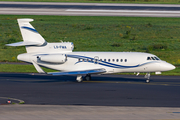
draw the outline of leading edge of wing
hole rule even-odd
[[[56,75],[78,75],[91,74],[98,74],[106,72],[106,70],[104,69],[94,69],[90,70],[77,71],[63,72],[51,72],[47,74]]]

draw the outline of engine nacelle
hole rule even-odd
[[[52,63],[61,64],[66,62],[67,60],[67,58],[65,54],[56,54],[54,55],[48,55],[38,56],[38,58],[40,61]]]

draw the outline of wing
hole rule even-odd
[[[92,69],[94,70],[89,70],[77,71],[63,72],[51,72],[47,74],[56,75],[78,75],[91,74],[97,74],[104,73],[107,71],[104,69]]]

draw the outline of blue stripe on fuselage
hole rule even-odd
[[[146,64],[151,63],[153,62],[150,62],[144,63],[140,65],[140,64],[132,66],[128,66],[120,65],[116,64],[103,61],[99,61],[98,59],[98,64],[104,66],[115,68],[122,68],[120,69],[129,68],[134,68],[145,65]],[[76,55],[67,55],[67,57],[77,58],[84,59],[90,59],[94,60],[94,58],[84,56]],[[94,63],[94,61],[88,61],[90,60],[86,61],[88,60],[84,61],[84,62]],[[83,61],[79,61],[74,64],[77,64],[83,62]]]

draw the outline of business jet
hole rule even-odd
[[[161,60],[155,55],[147,53],[137,52],[72,52],[74,47],[73,42],[68,42],[48,43],[36,30],[30,23],[34,20],[27,18],[25,19],[17,19],[22,36],[23,40],[22,42],[7,44],[7,46],[25,46],[27,53],[19,54],[17,57],[18,60],[26,62],[33,64],[37,71],[40,73],[55,75],[77,75],[76,81],[81,82],[84,80],[90,80],[92,74],[106,74],[115,73],[132,72],[137,73],[138,76],[140,72],[146,73],[145,77],[148,84],[150,81],[150,73],[153,72],[160,75],[162,71],[168,71],[176,68],[171,64]],[[40,66],[60,71],[58,72],[52,72],[46,73]]]

